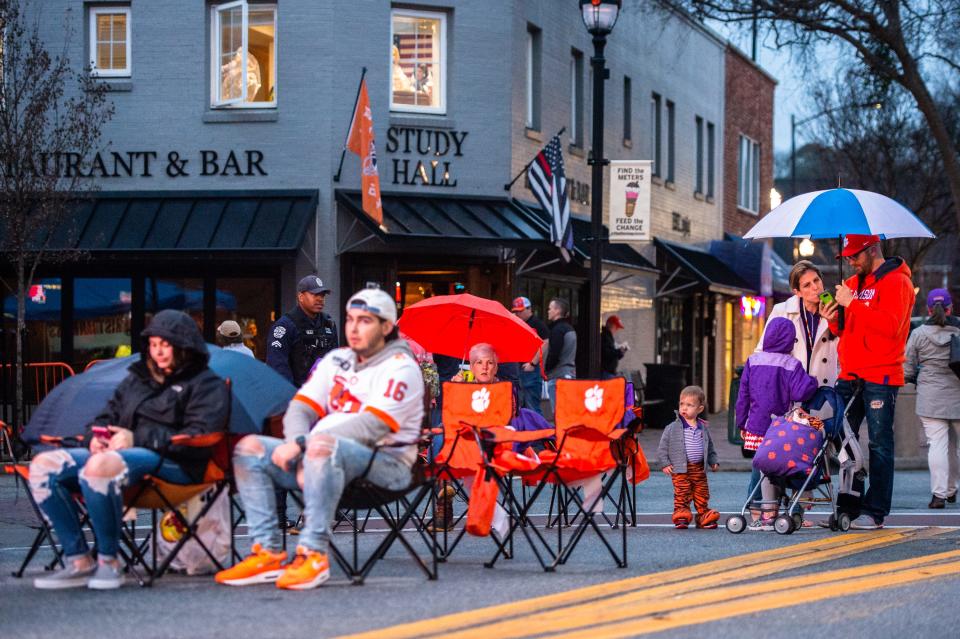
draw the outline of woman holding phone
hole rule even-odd
[[[170,445],[173,435],[200,435],[224,430],[229,398],[224,381],[208,368],[209,353],[195,322],[181,311],[162,310],[142,333],[141,358],[129,367],[129,371],[102,412],[88,429],[83,448],[50,450],[35,456],[30,467],[30,486],[33,497],[51,524],[64,551],[64,569],[36,578],[33,585],[40,589],[60,589],[86,586],[93,589],[113,589],[122,586],[121,566],[118,559],[123,490],[149,474],[174,484],[192,484],[202,480],[210,453],[208,449]],[[82,531],[73,494],[82,493],[96,541],[97,559],[92,556]]]
[[[830,293],[825,293],[821,273],[818,267],[808,260],[801,260],[794,265],[789,274],[789,284],[795,296],[774,306],[767,322],[776,317],[784,317],[793,322],[796,330],[796,336],[794,348],[791,354],[803,364],[805,371],[816,379],[819,385],[834,387],[838,374],[838,340],[829,330],[827,320],[822,317],[823,308],[834,300],[826,298]],[[762,335],[756,350],[760,352],[763,341]]]

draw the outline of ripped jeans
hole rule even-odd
[[[370,466],[366,479],[376,485],[389,490],[401,490],[411,483],[411,469],[401,460],[388,453],[377,453],[371,465],[372,449],[348,438],[332,437],[335,442],[325,455],[311,455],[309,446],[318,435],[312,435],[303,465],[304,526],[299,537],[299,544],[312,550],[324,552],[328,550],[331,531],[340,498],[346,485],[359,476]],[[276,551],[281,549],[281,535],[277,525],[274,486],[299,491],[296,472],[281,469],[271,461],[272,451],[284,441],[273,437],[249,435],[234,449],[234,461],[237,485],[243,502],[251,537],[265,549]]]
[[[188,484],[193,483],[188,475],[173,461],[163,460],[159,454],[149,449],[136,447],[103,454],[118,454],[125,467],[119,476],[111,477],[91,477],[82,469],[93,454],[87,449],[63,449],[44,452],[33,459],[30,469],[30,484],[33,497],[51,524],[67,556],[81,555],[88,553],[88,546],[80,525],[77,505],[73,496],[78,490],[82,493],[96,541],[99,557],[113,558],[117,557],[123,511],[122,492],[125,487],[136,483],[149,474],[172,483]]]

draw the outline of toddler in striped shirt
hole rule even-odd
[[[708,464],[713,471],[717,471],[719,467],[717,455],[705,420],[699,418],[705,407],[705,393],[699,386],[688,386],[681,391],[676,420],[665,428],[658,448],[658,459],[662,466],[663,472],[671,476],[674,487],[674,512],[672,520],[677,529],[686,529],[693,520],[698,528],[718,528],[719,512],[708,508],[709,490],[705,469]],[[694,517],[689,507],[692,500],[698,514]]]

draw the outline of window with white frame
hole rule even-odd
[[[391,71],[390,98],[391,110],[396,111],[431,113],[446,113],[446,14],[438,12],[426,12],[395,9],[391,15]]]
[[[262,108],[276,107],[277,102],[277,7],[273,5],[251,3],[243,0],[211,6],[212,49],[211,62],[211,102],[213,107]]]
[[[675,163],[676,157],[675,138],[676,110],[675,103],[667,99],[666,104],[667,120],[666,173],[666,181],[671,183],[675,182]]]
[[[760,143],[740,134],[739,139],[738,166],[738,207],[742,209],[755,214],[759,212],[760,173]]]
[[[89,53],[91,74],[103,77],[129,77],[131,73],[131,9],[127,6],[105,6],[93,6],[89,8]]]

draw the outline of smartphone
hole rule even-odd
[[[825,291],[821,293],[820,292],[819,297],[820,301],[826,306],[831,304],[835,301],[831,293],[827,291]]]
[[[94,437],[104,442],[109,442],[113,434],[108,427],[104,426],[92,426],[91,430]]]

